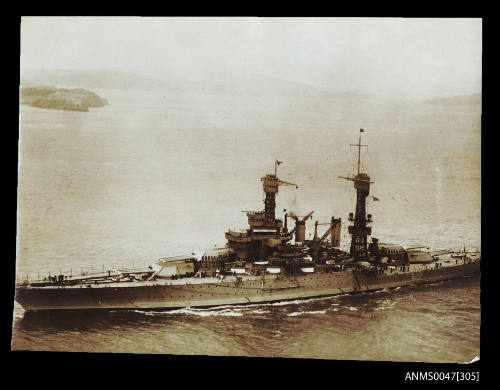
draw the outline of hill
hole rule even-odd
[[[178,75],[168,72],[160,76],[145,75],[123,70],[57,70],[53,69],[41,70],[32,70],[28,69],[21,72],[22,83],[27,85],[35,83],[46,85],[101,89],[162,91],[173,94],[184,93],[198,93],[220,95],[258,96],[262,95],[271,96],[327,96],[326,92],[309,84],[275,78],[259,74],[251,74],[243,72],[229,76],[223,73],[191,74],[187,73]]]
[[[431,105],[454,106],[474,106],[481,105],[481,93],[473,93],[475,94],[453,96],[449,97],[440,97],[427,100],[424,101],[423,104]]]

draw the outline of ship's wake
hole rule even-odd
[[[346,301],[342,299],[342,296],[331,296],[301,300],[295,300],[266,303],[238,305],[228,305],[205,308],[198,308],[188,307],[170,310],[134,310],[134,312],[143,314],[149,316],[176,316],[180,315],[204,317],[235,317],[268,315],[274,313],[280,313],[290,317],[294,317],[308,315],[318,315],[335,312],[344,313],[356,312],[359,310],[388,310],[393,308],[396,302],[389,299],[376,298],[371,303],[362,303],[362,301],[352,300]],[[370,294],[366,294],[370,301]]]

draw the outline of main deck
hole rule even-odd
[[[202,278],[160,279],[145,281],[101,283],[97,284],[59,285],[49,285],[41,287],[33,287],[29,285],[16,287],[16,299],[25,310],[125,309],[166,309],[184,307],[196,307],[267,302],[368,291],[425,283],[456,278],[480,272],[480,261],[456,263],[442,263],[437,265],[410,265],[406,267],[392,268],[374,273],[352,268],[337,272],[313,273],[291,276],[276,274],[268,274],[257,276],[249,275]]]

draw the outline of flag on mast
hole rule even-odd
[[[276,160],[276,164],[279,165],[283,163],[282,161]]]
[[[360,133],[365,131],[364,130],[364,129],[360,128]]]

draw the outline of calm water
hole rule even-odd
[[[327,222],[333,215],[346,221],[348,213],[354,209],[355,195],[349,183],[336,178],[355,172],[355,153],[348,144],[355,143],[359,127],[367,129],[363,140],[370,148],[362,154],[363,166],[375,182],[371,192],[380,202],[369,201],[368,208],[374,217],[373,235],[381,240],[409,245],[425,244],[437,249],[480,248],[480,110],[461,107],[444,108],[414,104],[387,104],[368,99],[356,102],[336,99],[229,97],[104,90],[99,92],[112,105],[83,113],[21,107],[17,269],[19,278],[93,268],[147,264],[162,256],[180,254],[224,244],[224,230],[245,226],[243,210],[263,208],[260,177],[272,171],[275,157],[285,162],[278,172],[282,179],[299,183],[299,189],[280,187],[276,211],[286,208],[302,216],[313,209],[315,218]],[[469,361],[479,354],[480,303],[477,277],[423,287],[414,287],[371,294],[276,304],[202,310],[185,309],[167,313],[132,311],[88,315],[28,316],[15,304],[12,349],[227,355],[315,357],[322,358],[412,361]],[[344,246],[350,244],[344,227]],[[312,223],[308,224],[308,234],[313,232]]]

